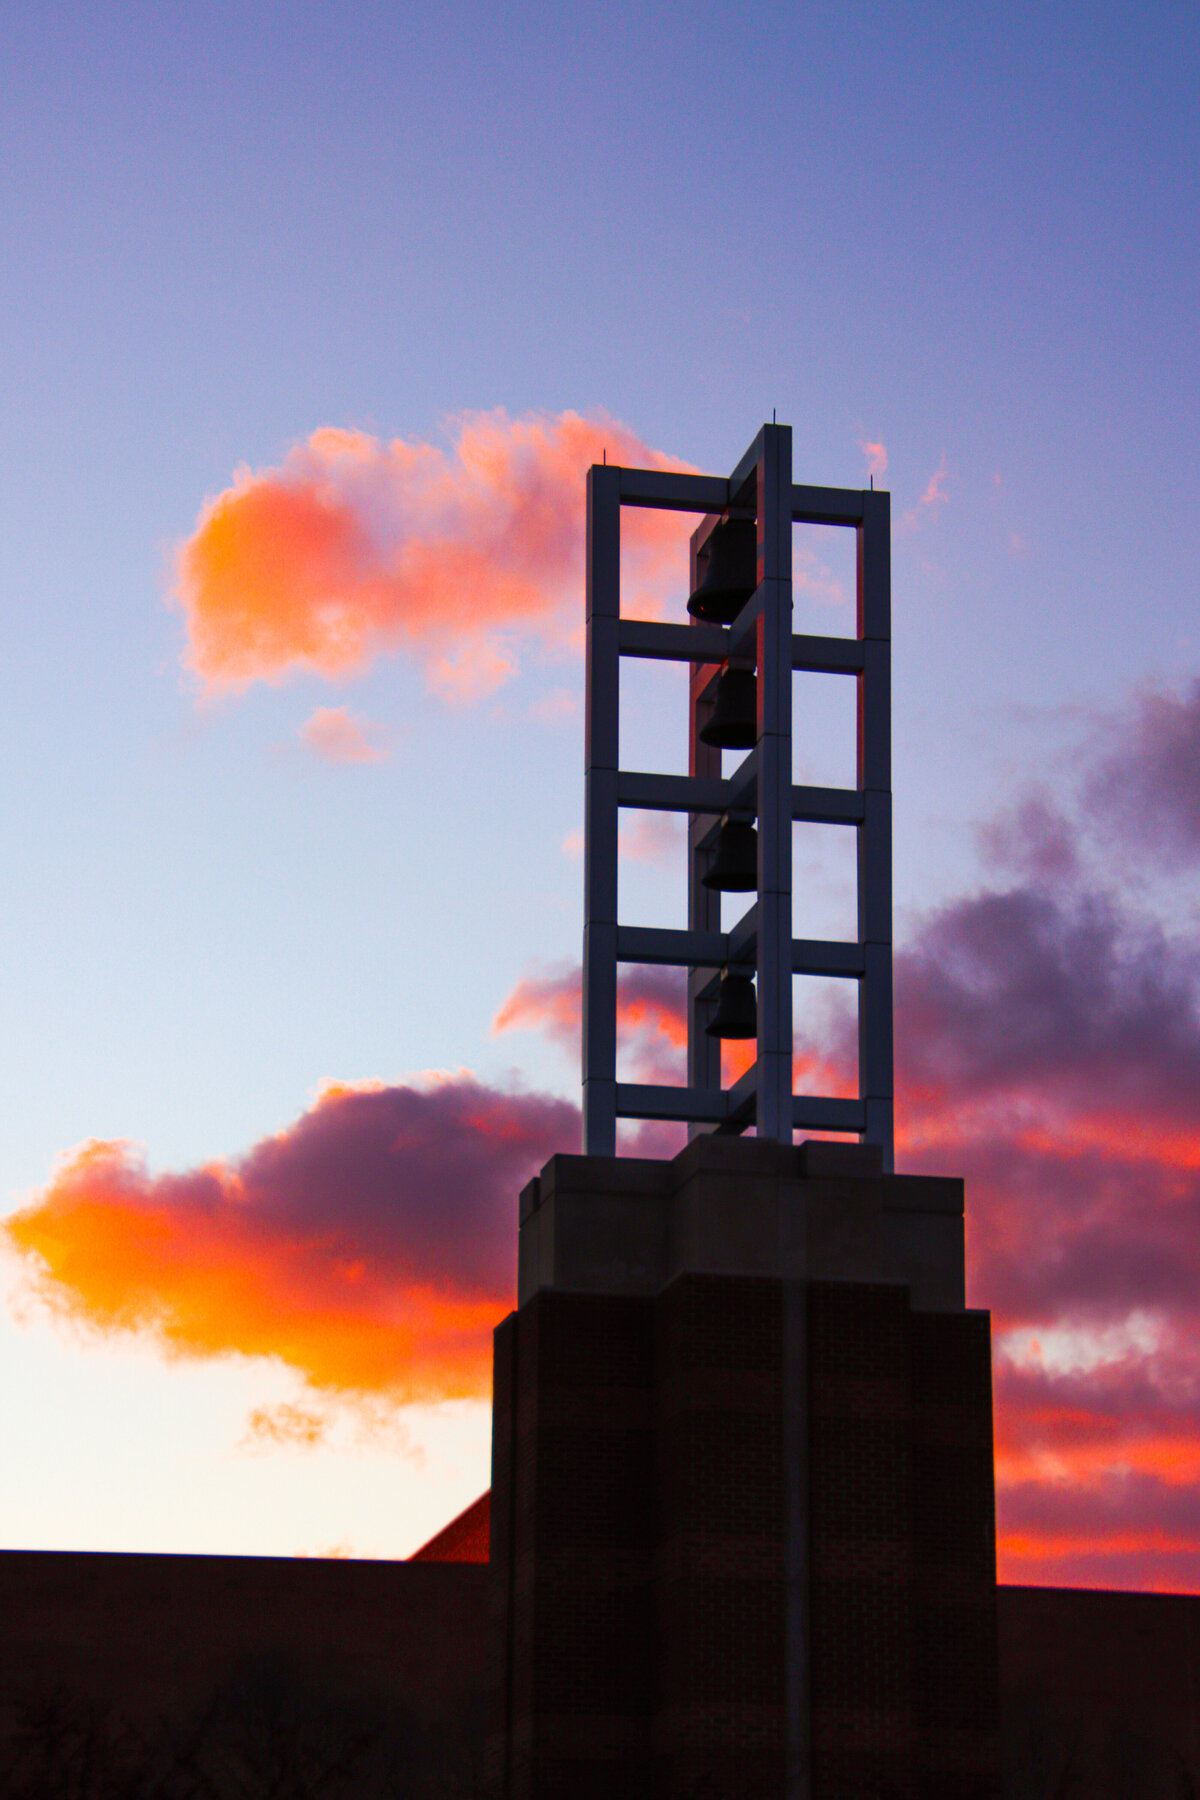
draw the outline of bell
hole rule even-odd
[[[720,826],[712,862],[701,878],[704,887],[723,892],[749,892],[757,889],[757,833],[754,825],[741,821],[724,819]]]
[[[693,616],[707,622],[725,624],[732,623],[757,586],[757,528],[754,520],[737,517],[727,519],[713,530],[706,544],[708,560],[704,577],[688,601],[688,611]]]
[[[752,979],[745,975],[724,970],[718,990],[716,1011],[706,1027],[707,1034],[718,1039],[751,1039],[757,1036],[756,996]]]
[[[698,735],[703,742],[724,749],[751,749],[757,741],[757,680],[752,671],[727,667],[718,676],[713,710],[708,720],[701,728]]]

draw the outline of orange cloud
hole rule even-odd
[[[681,970],[634,965],[621,970],[618,977],[617,1020],[619,1046],[628,1063],[632,1080],[681,1084],[686,1076],[687,1021],[685,981]],[[492,1030],[528,1029],[540,1031],[575,1058],[579,1055],[582,1009],[582,978],[578,964],[520,980],[495,1017]],[[818,1049],[798,1034],[794,1048],[793,1081],[796,1091],[833,1096],[852,1096],[857,1093],[857,1074],[839,1021],[828,1046]],[[722,1082],[730,1086],[752,1065],[757,1051],[752,1041],[730,1040],[721,1045]]]
[[[236,1354],[278,1358],[316,1389],[402,1401],[488,1394],[492,1329],[513,1302],[515,1194],[551,1154],[578,1144],[578,1111],[560,1100],[489,1089],[466,1074],[413,1086],[328,1087],[298,1121],[234,1162],[217,1162],[181,1175],[152,1175],[127,1143],[89,1142],[63,1159],[47,1187],[0,1228],[24,1261],[31,1282],[51,1310],[104,1334],[135,1332],[154,1339],[170,1355],[207,1358]],[[258,1438],[306,1436],[309,1413],[264,1416],[253,1428]]]
[[[317,708],[297,733],[303,743],[322,759],[337,764],[358,764],[382,761],[387,753],[377,743],[379,731],[371,722],[352,716],[344,706],[333,708]]]
[[[254,1445],[273,1448],[288,1447],[313,1448],[325,1442],[329,1424],[327,1415],[287,1402],[254,1408],[250,1413],[243,1442],[247,1446]]]
[[[618,1037],[638,1080],[680,1082],[686,1049],[685,987],[679,970],[632,966],[619,971],[617,1001]],[[521,979],[492,1021],[496,1034],[512,1029],[537,1030],[546,1035],[577,1061],[579,1053],[582,1012],[581,972],[578,965],[569,965],[541,975]]]
[[[492,1029],[497,1034],[513,1029],[540,1030],[567,1049],[578,1045],[578,1036],[581,1026],[581,988],[578,968],[572,967],[538,976],[523,977],[507,997],[494,1017]]]
[[[292,449],[276,469],[238,471],[231,486],[206,503],[193,534],[179,550],[176,592],[188,625],[187,663],[207,690],[238,689],[305,670],[336,678],[360,671],[380,654],[403,649],[421,660],[430,683],[451,697],[470,698],[491,690],[513,673],[521,643],[563,646],[582,620],[585,470],[600,460],[675,470],[688,466],[649,448],[626,427],[602,415],[586,418],[571,412],[512,420],[501,411],[462,417],[450,449],[398,439],[386,444],[359,431],[323,428]],[[687,515],[636,509],[622,515],[623,568],[631,609],[656,611],[671,588],[686,583]]]

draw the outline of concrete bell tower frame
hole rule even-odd
[[[890,687],[890,498],[888,493],[794,485],[790,427],[766,423],[729,478],[594,465],[587,484],[587,672],[583,1046],[584,1154],[612,1156],[618,1118],[685,1120],[691,1135],[743,1133],[790,1145],[795,1129],[852,1133],[881,1151],[884,1172],[893,1169],[893,1087]],[[728,517],[754,518],[757,535],[756,588],[732,624],[648,622],[622,618],[620,600],[620,512],[624,505],[704,514],[691,540],[691,588],[695,590],[711,533]],[[688,972],[688,1079],[685,1087],[617,1082],[617,968],[620,963],[674,965]],[[684,812],[689,818],[689,921],[687,930],[633,928],[618,920],[618,818],[621,807]],[[689,663],[689,773],[686,777],[622,770],[619,758],[619,668],[622,655]],[[841,976],[858,984],[859,1087],[856,1098],[793,1093],[792,975]],[[792,929],[792,821],[812,821],[856,830],[858,941],[794,939]],[[857,786],[853,789],[817,788],[792,783],[792,670],[854,677],[858,691]],[[801,635],[792,632],[792,522],[853,529],[857,540],[857,634],[855,639]],[[720,897],[701,883],[722,817],[731,813],[757,821],[757,894],[730,931],[720,929]],[[722,667],[731,663],[757,672],[757,742],[728,776],[722,773],[722,754],[699,737]],[[721,1087],[719,1041],[706,1033],[722,971],[757,974],[756,1062],[731,1088]]]

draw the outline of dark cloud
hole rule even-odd
[[[1170,866],[1183,867],[1200,859],[1200,682],[1197,678],[1182,695],[1160,691],[1144,694],[1129,717],[1112,727],[1112,741],[1105,743],[1085,784],[1085,802],[1128,843],[1154,853]]]
[[[928,914],[896,956],[897,1107],[902,1166],[966,1177],[969,1298],[992,1309],[995,1334],[998,1528],[1002,1580],[1200,1590],[1200,960],[1193,940],[1140,914],[1114,889],[1101,852],[1106,841],[1181,861],[1195,835],[1194,718],[1180,702],[1147,701],[1084,775],[1081,787],[1090,809],[1074,814],[1033,793],[979,834],[986,857],[1018,878]],[[1153,820],[1142,816],[1153,792],[1158,810]]]
[[[1078,872],[1078,850],[1075,830],[1066,815],[1042,793],[1034,791],[1025,796],[1019,803],[978,828],[977,837],[986,861],[1019,876],[1038,881],[1057,881],[1071,878]]]
[[[1091,1110],[1179,1121],[1193,1118],[1200,1085],[1200,1020],[1196,1004],[1197,958],[1193,948],[1171,941],[1159,927],[1130,920],[1109,895],[1076,887],[1066,892],[1028,885],[964,899],[931,915],[896,959],[895,982],[898,1050],[905,1083],[919,1094],[949,1106],[1015,1091]]]

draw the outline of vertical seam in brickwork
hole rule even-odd
[[[809,1531],[809,1332],[807,1282],[799,1280],[783,1281],[782,1412],[785,1505],[786,1651],[785,1683],[786,1800],[807,1800],[811,1786],[811,1716],[810,1647],[811,1635]]]
[[[505,1617],[505,1645],[503,1683],[503,1718],[504,1746],[502,1764],[501,1800],[510,1800],[512,1786],[513,1686],[515,1642],[516,1493],[519,1390],[518,1371],[520,1336],[520,1312],[513,1319],[509,1376],[510,1401],[509,1412],[509,1443],[508,1518],[506,1522],[507,1555],[504,1576],[506,1588]]]

